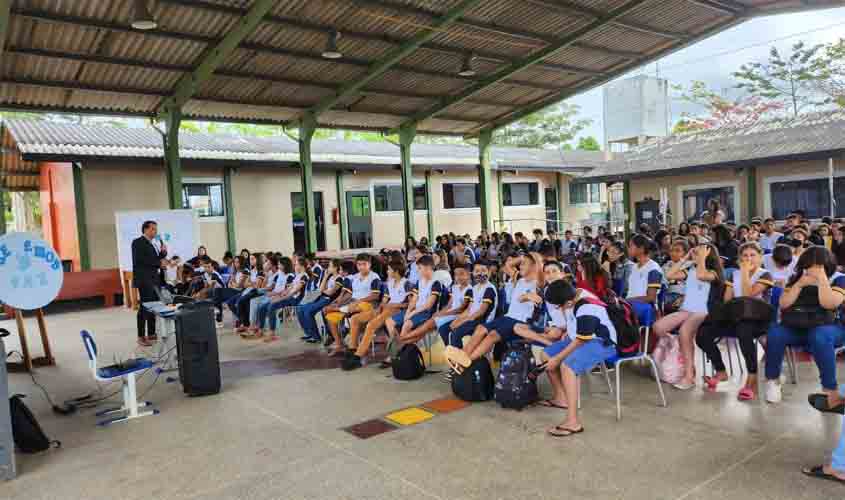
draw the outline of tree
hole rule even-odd
[[[702,81],[693,81],[688,90],[677,86],[674,89],[682,91],[681,100],[703,107],[705,111],[702,115],[696,116],[684,114],[679,122],[674,125],[673,134],[675,134],[728,127],[742,127],[751,125],[763,119],[770,117],[784,108],[783,104],[776,100],[750,95],[743,96],[733,99],[720,95],[712,90]]]
[[[807,107],[821,104],[816,99],[815,83],[821,77],[820,71],[815,62],[818,52],[822,48],[821,44],[807,47],[802,40],[791,47],[791,54],[782,55],[775,46],[771,47],[768,61],[764,63],[754,62],[743,64],[738,72],[734,72],[733,76],[742,81],[736,87],[746,91],[752,96],[767,100],[781,101],[787,103],[792,116],[796,117]]]
[[[529,115],[521,120],[498,130],[494,135],[493,140],[494,144],[521,147],[544,148],[562,148],[564,144],[572,140],[579,132],[592,123],[590,119],[576,119],[580,109],[577,105],[561,103]]]
[[[819,56],[814,60],[814,67],[818,72],[819,78],[813,82],[817,91],[826,97],[826,103],[833,103],[841,107],[845,107],[845,39],[839,39],[838,41],[825,45],[823,50]]]
[[[600,151],[601,149],[599,142],[592,136],[586,137],[581,137],[578,142],[576,149],[578,150],[593,151]]]

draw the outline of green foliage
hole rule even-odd
[[[702,130],[715,129],[726,127],[739,127],[751,125],[763,119],[771,117],[776,113],[783,109],[783,104],[776,100],[753,95],[742,96],[735,99],[722,96],[711,90],[703,81],[693,81],[688,89],[678,85],[673,86],[673,90],[680,92],[683,101],[700,106],[704,109],[704,113],[697,115],[684,114],[681,119],[673,128],[673,134],[678,134]]]
[[[793,45],[789,54],[781,54],[775,46],[771,47],[768,61],[764,63],[754,62],[743,64],[738,72],[734,72],[733,76],[741,81],[736,87],[747,91],[750,95],[765,99],[786,102],[792,115],[796,116],[808,107],[820,104],[816,97],[816,82],[823,77],[815,60],[823,45],[806,46],[802,40]]]
[[[831,103],[841,107],[845,108],[845,39],[839,39],[838,41],[825,45],[824,49],[821,53],[814,61],[814,67],[819,73],[819,79],[814,81],[816,90],[826,97],[826,103]]]
[[[593,151],[600,151],[601,147],[598,141],[592,136],[579,138],[576,149],[578,150]]]
[[[544,148],[552,147],[559,148],[573,139],[582,130],[591,124],[591,119],[577,119],[580,108],[576,105],[561,103],[532,114],[521,120],[497,131],[493,137],[494,144],[521,147]]]

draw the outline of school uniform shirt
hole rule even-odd
[[[293,279],[293,275],[281,272],[277,272],[268,279],[268,283],[272,284],[272,294],[278,294],[283,292],[288,285]]]
[[[344,278],[340,276],[336,276],[331,278],[327,284],[325,289],[320,295],[334,301],[344,287],[351,289],[350,285],[344,286]]]
[[[312,290],[318,289],[320,283],[322,279],[324,271],[322,267],[318,263],[311,268],[312,275],[315,277],[311,281],[309,285],[309,289]]]
[[[787,283],[794,272],[794,270],[797,260],[794,256],[789,264],[785,267],[781,268],[774,261],[771,254],[768,254],[763,256],[763,267],[771,273],[773,281]]]
[[[308,284],[309,279],[307,274],[303,273],[293,275],[289,275],[288,279],[289,283],[288,286],[295,287],[296,285],[301,283],[303,285],[301,289],[295,295],[291,297],[300,300],[304,297]]]
[[[711,287],[711,282],[699,279],[697,275],[697,267],[693,265],[685,270],[686,276],[683,293],[684,299],[680,310],[693,313],[709,313],[708,305]]]
[[[403,304],[412,290],[412,286],[409,280],[405,278],[402,278],[397,281],[388,279],[387,284],[388,295],[389,299],[388,303],[393,304]]]
[[[469,285],[462,287],[456,283],[451,288],[450,302],[448,308],[448,310],[458,309],[465,303],[472,301],[471,290],[471,286]]]
[[[560,255],[567,255],[572,252],[576,250],[578,245],[577,241],[568,239],[562,239],[561,242]]]
[[[617,333],[614,326],[607,313],[606,306],[591,303],[585,300],[599,300],[595,295],[585,290],[581,290],[580,302],[575,307],[567,309],[563,314],[566,324],[551,323],[560,328],[565,328],[567,336],[573,340],[577,339],[587,341],[599,338],[613,343],[617,343]],[[553,306],[549,309],[561,309]]]
[[[419,279],[419,275],[417,266],[416,262],[412,262],[408,267],[408,281],[414,285],[418,283]]]
[[[641,266],[635,262],[630,268],[630,272],[627,282],[627,291],[626,298],[647,296],[649,289],[656,289],[658,292],[662,286],[663,276],[661,268],[655,261],[651,259]]]
[[[351,291],[353,300],[359,300],[364,298],[374,291],[380,291],[381,287],[381,282],[379,277],[375,272],[371,272],[364,276],[359,273],[353,275],[350,279]]]
[[[473,250],[469,248],[465,248],[464,253],[464,254],[466,258],[466,263],[469,264],[474,264],[475,260],[476,260],[474,251]]]
[[[774,281],[770,272],[762,268],[758,268],[752,275],[750,279],[752,287],[758,283],[766,286],[766,287],[762,294],[753,298],[755,298],[770,301],[771,297],[771,289],[774,285]],[[742,280],[742,272],[734,272],[732,281],[727,283],[727,286],[733,287],[734,298],[743,297]]]
[[[488,307],[486,317],[479,318],[480,322],[485,323],[491,321],[495,318],[496,308],[497,292],[495,286],[489,282],[482,284],[477,284],[467,291],[467,295],[472,299],[469,306],[469,314],[474,315],[479,312],[485,303]]]
[[[537,292],[537,287],[536,282],[524,279],[520,279],[514,286],[510,296],[509,304],[506,316],[512,319],[522,322],[527,322],[533,315],[535,308],[535,304],[530,301],[521,302],[519,298],[526,293]]]
[[[453,280],[451,275],[448,270],[440,269],[433,272],[433,279],[441,283],[444,290],[452,286]]]
[[[207,273],[207,272],[203,274],[203,279],[207,285],[216,282],[221,287],[225,287],[225,284],[223,280],[221,275],[215,271],[210,272],[212,273]]]
[[[784,235],[778,232],[774,232],[770,235],[764,233],[759,236],[759,243],[762,249],[770,251],[774,249],[778,242]]]
[[[669,294],[680,295],[684,294],[685,288],[685,282],[683,279],[677,280],[669,280],[667,276],[669,271],[676,263],[670,260],[664,264],[662,270],[666,287],[666,293]]]
[[[412,292],[411,291],[412,298],[415,302],[414,311],[422,310],[428,300],[431,296],[435,296],[439,298],[442,294],[444,288],[440,282],[432,278],[432,279],[428,281],[420,280]]]

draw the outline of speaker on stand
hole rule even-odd
[[[179,377],[184,392],[190,396],[199,396],[219,393],[221,385],[218,345],[214,315],[214,303],[206,301],[200,301],[195,303],[183,304],[175,316],[177,354],[179,369]]]

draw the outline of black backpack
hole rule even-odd
[[[461,374],[453,374],[451,385],[454,395],[462,400],[470,402],[478,402],[491,400],[494,396],[494,379],[490,365],[486,357],[482,357],[474,361]]]
[[[391,365],[394,377],[399,380],[415,380],[420,378],[424,375],[426,371],[422,353],[416,344],[406,344],[391,358]]]
[[[536,367],[536,363],[532,353],[530,344],[522,342],[515,342],[509,346],[503,357],[495,386],[495,400],[504,408],[509,408],[520,410],[538,400],[539,396],[536,378],[532,373]]]
[[[27,453],[35,453],[44,451],[52,447],[60,448],[61,444],[59,441],[52,441],[47,437],[32,413],[23,401],[24,395],[17,394],[10,397],[10,412],[13,436],[16,447],[20,452]]]

